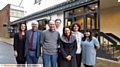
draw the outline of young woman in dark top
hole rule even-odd
[[[25,64],[25,60],[24,53],[25,49],[24,51],[25,47],[25,33],[27,26],[26,28],[26,24],[22,23],[21,23],[19,28],[19,32],[17,33],[15,33],[14,38],[14,55],[16,59],[18,65],[19,64]]]
[[[61,65],[58,67],[77,67],[76,58],[76,54],[75,56],[77,48],[77,44],[75,36],[72,35],[71,32],[70,28],[66,26],[66,27],[63,28],[63,36],[61,36],[60,41],[60,54],[61,52],[60,57],[59,64]]]

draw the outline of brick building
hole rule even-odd
[[[8,27],[10,25],[9,21],[10,23],[10,16],[9,18],[10,14],[10,10],[9,12],[10,8],[10,4],[6,5],[1,11],[0,9],[0,36],[3,37],[9,37],[10,36],[8,31]],[[8,26],[4,26],[5,25],[6,25]]]

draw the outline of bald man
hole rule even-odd
[[[42,34],[40,42],[43,48],[42,52],[43,51],[42,57],[43,61],[43,67],[49,67],[49,61],[51,63],[51,67],[56,67],[57,60],[58,54],[57,53],[58,49],[56,48],[58,48],[59,40],[60,35],[59,32],[58,33],[55,29],[55,22],[54,21],[50,21],[48,25],[49,25],[49,29],[42,32]]]
[[[32,27],[33,28],[27,31],[26,32],[25,36],[26,38],[25,51],[25,55],[27,63],[28,64],[37,64],[38,63],[38,59],[41,53],[39,52],[41,52],[41,48],[39,47],[41,47],[39,42],[40,40],[41,31],[38,30],[38,22],[34,21],[33,20],[31,25]]]

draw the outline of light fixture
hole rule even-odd
[[[79,12],[81,12],[80,8],[78,11]]]
[[[99,7],[97,6],[96,4],[95,8]]]
[[[93,10],[96,8],[92,7]]]
[[[71,26],[71,21],[68,21],[67,25],[70,26]]]
[[[120,2],[120,0],[117,1]]]

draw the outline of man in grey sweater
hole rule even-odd
[[[41,43],[42,47],[43,51],[42,49],[43,53],[42,55],[43,63],[43,67],[48,67],[49,65],[49,60],[51,63],[51,67],[56,67],[57,57],[58,55],[57,54],[59,42],[60,35],[59,32],[58,33],[55,29],[55,22],[54,21],[50,21],[49,24],[49,29],[42,32],[40,43]]]

